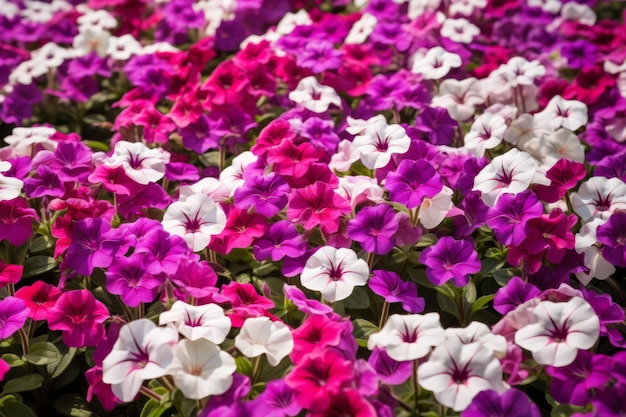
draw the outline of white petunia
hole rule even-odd
[[[460,122],[466,121],[473,115],[476,106],[483,104],[486,100],[487,94],[479,81],[476,78],[470,77],[462,80],[448,79],[442,82],[439,89],[439,95],[433,97],[432,106],[445,108],[453,119]]]
[[[249,151],[246,151],[241,153],[232,160],[231,165],[222,170],[219,177],[219,182],[227,186],[230,192],[230,196],[233,196],[235,190],[243,185],[245,181],[244,181],[243,177],[246,167],[254,163],[258,160],[258,156]]]
[[[401,315],[395,314],[390,316],[382,329],[378,332],[370,335],[367,346],[369,350],[379,347],[384,348],[389,357],[397,361],[406,361],[418,359],[425,357],[430,353],[432,347],[442,344],[445,340],[445,333],[440,323],[440,318],[438,313],[429,313],[424,315],[418,314]]]
[[[538,138],[534,138],[530,140],[525,144],[524,149],[540,161],[543,165],[550,166],[554,165],[559,159],[566,159],[577,162],[584,162],[585,156],[583,147],[578,137],[568,130],[564,129],[560,129],[555,132],[543,134]]]
[[[225,228],[227,219],[223,209],[218,205],[209,197],[203,194],[198,194],[187,197],[184,201],[178,201],[171,204],[167,209],[163,217],[162,223],[164,230],[172,234],[183,237],[190,249],[195,252],[206,248],[210,242],[212,237],[221,233]]]
[[[364,260],[357,258],[356,254],[353,250],[346,248],[335,248],[331,246],[325,246],[318,249],[307,261],[301,274],[301,283],[306,288],[315,291],[320,291],[325,300],[331,302],[342,300],[350,296],[355,286],[364,286],[367,282],[369,275],[369,268],[367,264]]]
[[[118,141],[115,146],[113,154],[104,161],[104,165],[111,167],[121,166],[129,177],[137,183],[145,185],[151,182],[156,182],[164,177],[167,163],[170,161],[170,153],[160,148],[149,148],[144,144],[140,142],[133,143],[125,141]]]
[[[162,312],[159,317],[159,324],[162,325],[172,323],[183,336],[192,341],[201,339],[205,339],[215,344],[219,344],[223,342],[231,329],[231,322],[229,318],[225,316],[223,309],[219,306],[215,304],[208,304],[197,306],[190,305],[180,300],[174,303],[169,311]]]
[[[359,20],[354,23],[348,35],[345,40],[344,44],[362,44],[365,42],[376,26],[377,22],[377,18],[373,15],[369,13],[364,13]]]
[[[569,365],[575,360],[579,349],[590,349],[598,339],[600,323],[598,317],[589,303],[580,297],[573,297],[567,302],[559,302],[543,301],[531,310],[534,317],[534,322],[518,330],[515,335],[515,343],[521,347],[531,352],[535,361],[540,364],[558,367],[563,367]]]
[[[233,380],[233,375],[237,368],[235,360],[227,353],[214,344],[204,339],[194,340],[181,340],[176,347],[173,361],[168,369],[168,373],[173,377],[176,386],[186,398],[198,400],[213,395],[220,395],[224,393],[231,387]]]
[[[420,207],[418,217],[420,224],[427,229],[433,229],[439,225],[454,206],[453,201],[452,203],[453,190],[446,186],[443,186],[442,190],[437,194],[431,198],[425,197]]]
[[[545,109],[539,112],[534,115],[537,124],[546,126],[553,130],[563,127],[571,131],[574,131],[587,124],[588,118],[588,109],[585,103],[575,100],[566,100],[559,95],[552,97]]]
[[[341,99],[337,93],[332,87],[321,85],[313,75],[300,80],[295,90],[291,91],[289,94],[289,99],[294,102],[315,113],[322,113],[326,112],[331,104],[341,107],[342,104]]]
[[[620,210],[626,210],[626,184],[620,178],[591,177],[590,179],[581,184],[577,192],[572,195],[572,204],[574,212],[580,216],[584,223],[596,218],[602,219],[605,223],[613,212]]]
[[[253,358],[265,354],[270,365],[277,366],[283,358],[290,354],[294,347],[294,341],[290,329],[283,323],[278,321],[273,323],[268,317],[253,317],[245,320],[240,332],[235,338],[235,346],[240,350],[242,354],[249,358]]]
[[[581,226],[580,230],[575,236],[575,249],[578,254],[584,253],[584,265],[589,271],[580,271],[575,274],[579,281],[584,285],[588,285],[593,278],[601,280],[606,279],[615,273],[616,269],[614,265],[607,261],[603,256],[601,252],[600,245],[597,241],[596,232],[599,225],[604,224],[605,221],[599,218],[595,218]]]
[[[448,18],[443,23],[441,30],[441,35],[455,42],[465,44],[471,43],[476,36],[480,34],[480,29],[465,18],[452,19]]]
[[[381,120],[367,126],[363,135],[356,136],[352,143],[355,149],[360,152],[362,163],[369,169],[377,169],[386,166],[389,162],[393,154],[403,154],[407,152],[411,144],[411,140],[402,126],[395,124],[389,125],[384,121]]]
[[[469,132],[464,136],[464,143],[466,148],[472,150],[474,155],[478,157],[484,156],[486,149],[492,149],[499,145],[502,141],[504,133],[507,127],[504,118],[496,114],[484,113],[478,117],[471,127]]]
[[[125,61],[129,59],[133,56],[141,54],[142,50],[142,45],[130,34],[126,34],[119,37],[113,36],[109,39],[106,54],[113,59],[119,61]]]
[[[413,57],[412,72],[418,74],[422,74],[425,79],[432,79],[437,80],[442,78],[449,73],[452,68],[459,68],[462,64],[461,57],[457,54],[448,52],[440,46],[432,47],[424,56],[414,55]]]

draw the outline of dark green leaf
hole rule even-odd
[[[440,292],[437,295],[437,299],[440,309],[441,307],[442,312],[446,312],[453,315],[460,323],[462,318],[460,318],[457,306],[454,300]]]
[[[472,304],[476,301],[477,293],[476,287],[474,283],[471,281],[463,288],[463,295],[465,298],[468,304]]]
[[[378,326],[373,323],[363,319],[356,319],[352,321],[354,329],[353,330],[353,336],[358,340],[363,340],[367,341],[368,337],[372,334],[378,331]]]
[[[438,239],[436,235],[431,233],[430,233],[423,235],[417,243],[416,246],[419,247],[429,247],[435,245]]]
[[[53,269],[57,266],[57,262],[54,258],[46,256],[33,256],[25,260],[24,265],[24,271],[23,278],[29,278],[37,276]]]
[[[493,258],[487,258],[489,257],[481,259],[481,265],[482,265],[481,269],[477,275],[479,277],[483,277],[495,271],[496,269],[501,267],[506,262]]]
[[[4,395],[12,393],[30,391],[34,390],[42,386],[44,378],[41,374],[28,374],[18,378],[12,379],[7,381],[2,392],[0,395]]]
[[[37,365],[46,365],[61,361],[62,357],[58,349],[52,343],[48,342],[40,342],[34,344],[30,346],[29,354],[24,355],[24,360],[30,363]]]
[[[27,406],[21,402],[17,400],[15,396],[11,395],[6,395],[0,399],[0,417],[36,417],[33,411]]]
[[[369,297],[366,290],[361,287],[355,287],[351,295],[347,298],[343,300],[344,304],[346,308],[355,309],[367,309],[370,304]]]
[[[26,363],[22,357],[18,355],[10,353],[7,353],[2,355],[2,359],[12,368],[19,367],[25,364]]]
[[[30,250],[32,253],[41,252],[50,249],[54,246],[55,240],[48,236],[40,236],[32,241],[30,246]]]
[[[253,366],[251,362],[247,358],[243,357],[236,357],[235,359],[237,367],[237,372],[244,375],[251,376],[253,371]]]
[[[499,269],[492,272],[493,277],[498,284],[502,286],[506,286],[512,277],[518,275],[518,270],[514,268],[507,268],[505,269]]]
[[[53,406],[56,411],[61,414],[68,417],[99,417],[92,411],[91,411],[88,403],[82,396],[75,394],[67,394],[69,395],[64,395],[53,401]]]
[[[472,315],[477,312],[485,308],[487,304],[493,300],[495,296],[495,294],[490,294],[488,295],[482,296],[472,303],[470,307],[470,314]]]

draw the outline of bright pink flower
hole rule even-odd
[[[96,366],[91,368],[85,372],[85,378],[89,384],[86,396],[87,401],[91,402],[95,396],[105,410],[112,411],[116,406],[116,405],[121,403],[113,393],[111,385],[107,384],[102,381],[102,366]]]
[[[288,121],[276,119],[271,122],[260,132],[259,136],[250,150],[254,155],[263,156],[268,153],[269,150],[280,145],[284,141],[291,142],[296,137],[296,133],[291,130],[291,125]]]
[[[209,244],[209,247],[223,254],[228,254],[235,248],[246,248],[251,245],[255,238],[263,236],[268,228],[267,221],[265,217],[257,213],[250,213],[246,210],[232,207],[228,213],[225,229],[219,235],[215,236]]]
[[[124,195],[131,195],[131,189],[138,184],[127,175],[125,170],[122,166],[110,167],[105,165],[101,165],[96,167],[93,173],[88,176],[88,181],[93,184],[101,184],[104,189],[115,194]]]
[[[4,360],[0,358],[0,381],[3,381],[6,374],[11,368],[11,366]]]
[[[329,185],[322,182],[317,182],[302,189],[293,190],[290,195],[290,199],[287,210],[287,215],[290,220],[295,223],[303,226],[306,230],[310,230],[319,225],[321,229],[324,233],[335,233],[339,228],[339,220],[341,216],[350,212],[351,208],[349,201],[337,194]]]
[[[29,317],[36,321],[41,320],[46,320],[48,316],[48,311],[55,306],[56,302],[63,292],[55,286],[45,283],[42,281],[37,281],[30,286],[26,286],[21,288],[15,293],[15,297],[23,300],[30,311],[29,313]]]
[[[0,301],[0,340],[8,338],[25,324],[29,311],[26,307],[24,301],[16,297],[8,296]]]
[[[217,292],[215,285],[217,282],[217,276],[213,269],[204,261],[200,262],[190,259],[185,259],[180,261],[178,268],[175,273],[169,276],[171,282],[180,287],[185,296],[191,296],[197,298],[203,298]]]
[[[268,150],[267,161],[274,164],[274,172],[284,176],[300,177],[306,174],[310,165],[320,160],[320,152],[314,146],[307,142],[302,143],[296,146],[291,140],[283,140],[279,145]]]
[[[182,94],[178,96],[168,115],[170,119],[174,121],[179,128],[184,128],[197,120],[204,112],[203,108],[195,95],[190,93]]]
[[[6,264],[0,259],[0,288],[5,286],[10,283],[15,285],[21,279],[23,272],[24,267],[22,265]]]
[[[175,130],[176,126],[168,117],[163,115],[155,107],[145,107],[140,112],[140,113],[133,117],[133,122],[135,125],[143,127],[143,137],[147,143],[156,143],[163,144],[168,142],[169,134]]]
[[[321,412],[329,408],[331,404],[331,396],[338,393],[352,383],[353,377],[353,364],[334,349],[328,349],[317,351],[304,357],[291,371],[285,378],[286,384],[295,390],[296,400],[302,407]]]
[[[27,200],[21,196],[13,199],[0,201],[0,240],[6,239],[12,246],[19,246],[25,243],[31,237],[32,231],[33,219],[39,219],[34,209],[30,208]]]
[[[96,346],[103,337],[105,332],[103,323],[110,317],[109,312],[104,304],[97,300],[91,292],[87,290],[74,290],[63,293],[57,301],[55,307],[48,310],[48,325],[51,330],[61,330],[63,333],[63,340],[66,345],[70,347]]]
[[[221,296],[232,305],[232,310],[229,316],[234,327],[241,327],[246,318],[251,317],[267,316],[269,313],[266,311],[274,307],[274,302],[258,294],[255,288],[252,284],[242,284],[234,281],[221,288]]]
[[[309,317],[296,329],[292,331],[294,342],[294,348],[289,357],[293,363],[298,363],[305,357],[317,350],[324,350],[330,347],[337,347],[341,341],[341,334],[344,328],[339,322],[334,321],[323,315],[314,315]]]

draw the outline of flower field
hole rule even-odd
[[[626,415],[626,1],[589,0],[0,0],[0,416],[135,417],[610,417]]]

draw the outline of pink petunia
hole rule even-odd
[[[5,339],[9,337],[24,325],[28,316],[29,312],[23,300],[15,297],[9,296],[0,301],[0,340]]]

